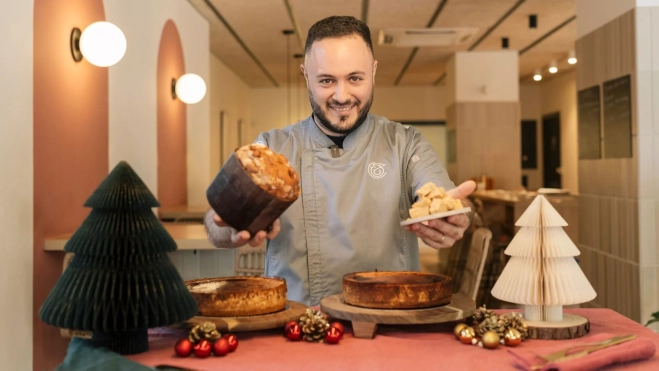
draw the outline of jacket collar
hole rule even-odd
[[[367,136],[373,126],[373,120],[372,114],[369,113],[366,119],[359,128],[347,135],[344,141],[343,146],[344,150],[348,150],[358,143]],[[334,143],[325,133],[321,131],[311,115],[305,121],[307,129],[313,141],[321,148],[328,148],[334,144]]]

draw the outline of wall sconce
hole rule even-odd
[[[542,79],[541,71],[540,69],[536,69],[534,74],[533,79],[536,81],[541,81]]]
[[[74,28],[71,34],[70,43],[71,51],[74,61],[79,62],[84,58],[90,63],[99,67],[108,67],[113,65],[120,61],[124,55],[126,50],[126,39],[122,31],[114,24],[102,21],[90,24],[83,32],[78,28]]]
[[[555,60],[553,60],[550,64],[548,71],[553,74],[557,72],[558,70],[557,65],[557,61]]]
[[[203,79],[198,75],[192,73],[188,73],[183,75],[177,80],[173,78],[171,82],[171,86],[172,98],[174,99],[178,98],[183,102],[189,104],[193,104],[197,103],[203,99],[206,93],[206,85]]]
[[[569,52],[568,59],[568,63],[571,64],[576,64],[577,62],[577,60],[576,55],[574,50],[573,50]]]

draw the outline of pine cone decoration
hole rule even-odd
[[[495,314],[492,314],[479,323],[475,328],[476,332],[478,336],[483,336],[486,332],[491,331],[496,332],[502,339],[504,335],[506,330],[506,322],[501,318]]]
[[[215,324],[211,322],[204,322],[203,324],[199,325],[193,327],[189,334],[188,338],[191,342],[195,344],[202,340],[207,340],[211,343],[222,336],[217,329]]]
[[[526,325],[523,321],[523,315],[520,313],[512,313],[508,315],[502,317],[505,322],[506,329],[513,328],[519,331],[522,337],[522,341],[528,338],[528,330]]]
[[[304,335],[303,338],[308,341],[323,342],[325,337],[325,335],[330,326],[325,316],[319,311],[309,308],[308,308],[305,315],[300,317],[299,324]]]
[[[489,310],[484,306],[482,307],[477,309],[475,313],[472,316],[473,324],[474,326],[478,326],[481,322],[492,316],[496,316],[495,312],[493,310]]]

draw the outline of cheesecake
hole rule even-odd
[[[248,276],[237,276],[235,277],[228,277],[206,278],[186,281],[186,286],[198,304],[199,311],[198,315],[206,317],[230,317],[253,316],[274,313],[285,309],[287,288],[285,280],[277,278]]]
[[[389,309],[415,309],[437,307],[450,304],[452,296],[452,279],[448,276],[417,272],[376,272],[358,272],[345,275],[342,282],[342,289],[343,299],[346,304],[366,308]]]

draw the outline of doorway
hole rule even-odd
[[[562,188],[561,163],[560,123],[560,114],[556,113],[551,115],[543,116],[542,120],[543,148],[543,186],[546,188]]]

